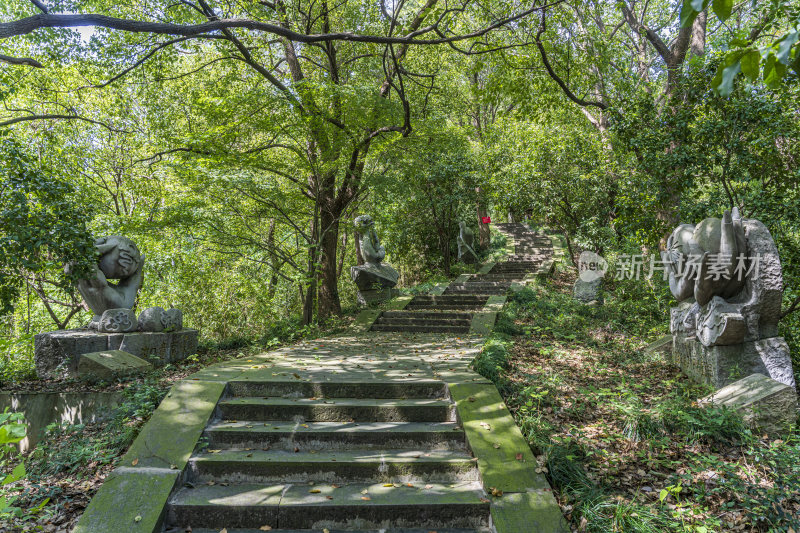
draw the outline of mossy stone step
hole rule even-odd
[[[413,312],[403,317],[388,317],[380,316],[375,324],[388,325],[396,325],[400,326],[404,325],[411,326],[445,326],[468,327],[471,323],[472,318],[440,318],[418,317],[413,316]]]
[[[447,400],[431,399],[405,399],[339,398],[330,400],[305,398],[295,399],[272,397],[265,398],[251,397],[236,397],[220,401],[218,405],[218,413],[221,418],[227,420],[251,420],[255,421],[278,420],[294,420],[298,418],[308,421],[350,421],[443,422],[455,420],[454,405]]]
[[[423,529],[416,528],[410,529],[404,527],[399,529],[394,528],[390,529],[346,529],[328,529],[328,533],[431,533],[431,528],[427,527]],[[489,527],[477,529],[465,529],[437,528],[435,533],[493,533]],[[324,533],[324,529],[269,529],[270,533]],[[263,533],[264,529],[251,529],[227,528],[228,533]],[[193,528],[191,533],[219,533],[218,529],[201,529]],[[166,530],[165,533],[185,533],[186,529],[174,529]]]
[[[457,326],[451,325],[447,326],[441,325],[402,325],[380,324],[376,323],[371,327],[371,331],[404,332],[429,333],[456,333],[465,334],[469,332],[469,325],[463,326]]]
[[[383,449],[379,450],[305,451],[295,452],[288,450],[216,450],[209,448],[190,459],[190,478],[193,483],[212,481],[223,482],[256,482],[260,483],[303,482],[310,481],[332,483],[365,482],[443,482],[478,481],[476,461],[465,451],[412,449],[398,450]]]
[[[441,310],[464,311],[476,311],[481,309],[485,306],[483,302],[482,303],[470,304],[443,304],[439,303],[417,304],[409,304],[406,308],[406,310]]]
[[[275,528],[322,528],[333,529],[409,527],[435,529],[449,527],[473,528],[489,526],[489,502],[479,483],[468,482],[456,484],[442,484],[432,483],[409,487],[404,485],[387,487],[382,484],[351,484],[339,486],[320,484],[284,484],[270,485],[254,484],[198,485],[193,488],[183,487],[173,495],[167,507],[167,527],[187,527],[193,524],[211,528],[260,528],[266,525]]]
[[[471,320],[474,314],[469,312],[444,312],[422,311],[407,311],[385,311],[381,316],[381,318],[408,318],[408,317],[432,319],[456,319]]]
[[[283,397],[308,398],[446,398],[448,394],[446,384],[438,380],[423,379],[415,380],[409,378],[401,382],[380,380],[368,381],[332,381],[314,382],[302,381],[292,378],[292,381],[251,381],[239,380],[229,382],[227,393],[231,396],[238,397]],[[338,377],[346,378],[346,375]]]
[[[214,423],[209,426],[204,434],[211,448],[259,448],[266,447],[292,450],[296,447],[320,450],[345,449],[403,448],[450,449],[465,450],[466,440],[460,426],[453,422],[434,423],[424,422],[310,422],[304,425],[295,422],[275,421],[264,422],[248,421]]]

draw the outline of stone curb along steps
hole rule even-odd
[[[253,533],[267,530],[283,533],[339,532],[436,533],[521,533],[569,531],[544,476],[536,472],[537,462],[494,385],[468,367],[482,347],[480,337],[366,331],[356,335],[322,339],[208,367],[173,386],[113,473],[106,479],[74,529],[76,533],[204,532]],[[487,305],[500,306],[499,295],[487,295]],[[393,303],[402,310],[415,298]]]

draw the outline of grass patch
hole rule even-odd
[[[575,530],[590,532],[621,532],[800,531],[800,434],[795,427],[784,438],[772,440],[748,430],[737,413],[721,408],[699,408],[695,400],[711,391],[692,382],[658,355],[647,355],[642,348],[667,332],[669,299],[660,288],[622,284],[606,286],[606,304],[601,307],[586,307],[571,297],[572,273],[560,269],[552,279],[542,280],[513,296],[498,319],[497,328],[472,367],[496,383],[547,475],[563,511]]]

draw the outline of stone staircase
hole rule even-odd
[[[167,502],[165,532],[219,532],[223,527],[230,533],[325,531],[421,533],[484,533],[490,531],[489,500],[482,487],[476,463],[468,448],[445,382],[422,379],[408,381],[312,382],[230,381],[203,436],[205,443],[191,456],[183,484]]]
[[[475,313],[482,310],[491,296],[504,295],[514,282],[519,282],[529,273],[535,272],[552,251],[551,243],[548,237],[532,231],[522,224],[515,223],[495,224],[496,229],[508,237],[514,243],[515,253],[508,256],[506,260],[494,264],[488,272],[463,276],[448,285],[441,295],[428,294],[415,296],[402,310],[386,311],[380,314],[371,327],[371,331],[427,333],[451,333],[464,334],[469,333]]]

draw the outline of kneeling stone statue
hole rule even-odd
[[[399,276],[398,272],[389,264],[381,264],[385,256],[385,251],[378,238],[374,228],[374,222],[369,215],[361,215],[354,220],[355,226],[360,235],[359,241],[362,255],[366,264],[351,267],[351,278],[358,288],[358,299],[360,304],[366,305],[388,299],[392,297],[392,288],[396,286]]]

